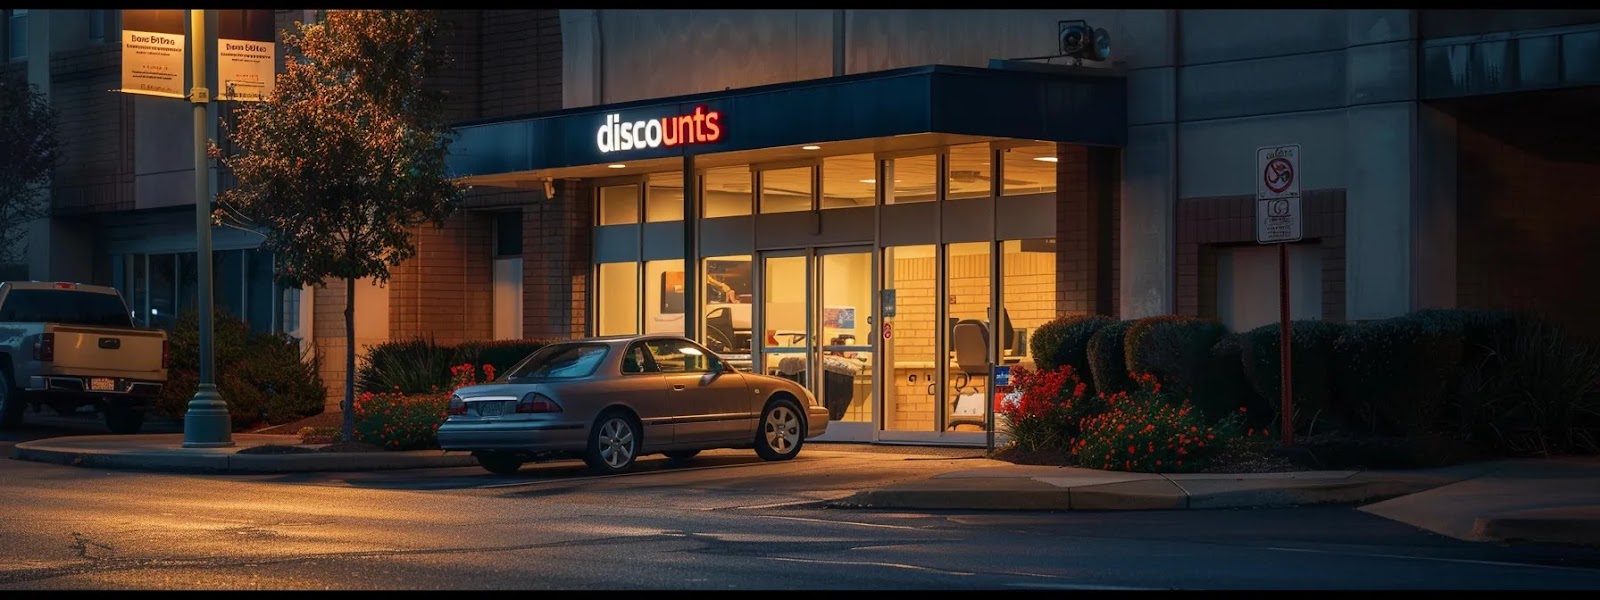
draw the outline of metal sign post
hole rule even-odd
[[[1256,204],[1256,235],[1258,243],[1278,245],[1279,277],[1280,356],[1280,418],[1283,447],[1293,447],[1293,434],[1291,305],[1288,244],[1301,240],[1303,232],[1303,216],[1301,210],[1299,165],[1300,148],[1298,144],[1258,148],[1255,177],[1258,185]]]

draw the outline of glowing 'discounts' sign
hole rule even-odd
[[[618,113],[608,115],[605,122],[597,131],[596,139],[599,150],[603,153],[649,148],[670,147],[688,144],[715,142],[722,138],[722,128],[718,123],[720,116],[719,111],[708,111],[702,105],[689,115],[634,121],[623,121]]]

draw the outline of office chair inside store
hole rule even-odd
[[[956,396],[953,400],[948,427],[965,424],[986,427],[986,420],[983,412],[984,402],[983,390],[970,382],[973,376],[987,377],[989,373],[988,352],[989,333],[987,324],[978,320],[966,319],[957,322],[951,332],[952,338],[951,343],[955,352],[956,365],[959,370],[955,386]]]

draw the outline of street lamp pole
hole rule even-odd
[[[183,448],[225,447],[234,445],[231,435],[231,421],[227,405],[214,385],[212,248],[211,235],[211,195],[207,151],[207,107],[210,95],[207,86],[206,58],[209,44],[205,10],[190,10],[190,44],[193,74],[193,85],[190,92],[194,121],[195,188],[198,286],[198,314],[199,360],[198,388],[185,413]]]

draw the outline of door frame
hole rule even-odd
[[[755,251],[753,278],[758,282],[756,304],[752,317],[753,369],[760,374],[767,374],[773,365],[768,365],[768,348],[766,343],[767,299],[766,262],[768,258],[785,258],[804,257],[806,261],[805,287],[806,316],[804,354],[807,361],[805,385],[818,400],[825,400],[822,352],[824,344],[818,334],[822,322],[823,306],[820,300],[822,277],[821,256],[840,254],[867,254],[869,258],[870,282],[872,297],[868,309],[873,316],[879,313],[879,295],[878,251],[872,244],[849,244]],[[880,391],[880,346],[876,339],[877,322],[873,321],[873,332],[869,337],[873,389],[868,422],[830,421],[827,433],[812,439],[818,441],[875,442],[877,438],[878,424],[881,420]]]

